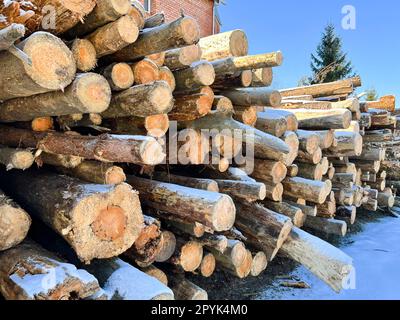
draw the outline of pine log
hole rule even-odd
[[[196,189],[206,190],[212,192],[219,192],[219,188],[217,182],[214,180],[208,179],[194,178],[166,173],[167,172],[154,172],[153,179],[164,182],[177,184]]]
[[[171,184],[153,181],[132,176],[129,176],[127,181],[135,187],[140,192],[140,196],[143,203],[150,207],[168,212],[181,218],[186,221],[198,222],[217,231],[222,231],[230,229],[233,225],[235,217],[235,207],[232,199],[228,196],[217,193],[184,187]]]
[[[298,129],[298,121],[296,117],[293,113],[289,111],[281,110],[270,108],[262,108],[264,109],[260,112],[266,113],[268,117],[273,118],[280,118],[282,117],[286,119],[287,125],[287,130],[290,131],[297,131]]]
[[[396,100],[395,96],[390,95],[388,96],[383,96],[378,100],[380,101],[367,101],[362,103],[364,108],[369,109],[380,109],[385,110],[391,112],[395,112]]]
[[[132,64],[131,67],[134,74],[135,83],[138,84],[148,84],[160,79],[160,75],[159,68],[152,60],[146,58],[138,62]]]
[[[251,269],[253,265],[253,259],[251,251],[247,250],[246,249],[246,254],[244,260],[241,265],[237,266],[235,266],[231,264],[223,264],[221,265],[224,270],[236,277],[243,279],[249,276],[251,272]]]
[[[54,121],[52,117],[39,117],[34,119],[33,119],[31,123],[31,128],[33,131],[37,131],[41,132],[53,130],[54,128]]]
[[[354,224],[356,219],[357,208],[354,206],[340,206],[342,207],[338,207],[336,213],[336,219],[345,221],[347,224],[349,226]]]
[[[78,24],[68,31],[66,35],[71,38],[86,35],[99,28],[111,22],[115,21],[124,15],[128,14],[130,7],[130,0],[96,0],[96,5],[91,13],[86,16],[84,20],[81,20]]]
[[[387,174],[387,178],[390,180],[396,180],[400,181],[400,161],[396,160],[397,161],[381,161],[380,164],[380,170],[382,171],[386,171]]]
[[[297,133],[299,139],[300,145],[299,145],[301,150],[308,153],[313,154],[317,151],[320,146],[320,136],[312,131],[299,130],[295,132]]]
[[[204,86],[208,86],[213,84],[215,79],[215,74],[213,66],[209,62],[205,61],[196,62],[189,68],[184,69],[175,71],[174,74],[176,82],[176,90],[181,91],[192,90]]]
[[[199,38],[199,28],[196,21],[192,18],[188,17],[182,17],[167,24],[162,25],[158,27],[145,30],[143,30],[136,42],[130,45],[110,56],[106,59],[109,60],[119,62],[133,61],[148,55],[176,48],[195,44]]]
[[[144,28],[145,21],[145,17],[149,16],[148,15],[141,2],[137,0],[132,0],[130,1],[131,5],[127,14],[133,18],[140,31]]]
[[[143,268],[140,268],[142,272],[143,272],[152,277],[156,279],[160,282],[166,286],[168,286],[168,278],[166,274],[162,270],[158,268],[153,265]]]
[[[273,80],[273,70],[270,66],[266,68],[262,68],[256,69],[252,71],[252,79],[251,86],[254,87],[267,87],[271,85]]]
[[[31,219],[27,212],[20,207],[17,203],[10,199],[0,190],[0,252],[11,248],[16,246],[22,242],[26,237],[31,225]]]
[[[79,156],[89,160],[97,160],[105,162],[123,162],[154,165],[162,162],[165,157],[161,146],[154,138],[139,136],[126,136],[104,135],[97,137],[66,134],[52,132],[46,133],[40,133],[4,126],[0,126],[0,144],[12,146],[20,146],[30,148],[38,148],[45,152],[56,154]]]
[[[242,265],[246,257],[246,249],[244,243],[238,240],[230,239],[226,241],[226,246],[221,250],[220,246],[215,246],[213,242],[211,243],[206,243],[206,246],[209,251],[212,252],[217,262],[217,266],[222,266],[226,268],[233,269]]]
[[[335,131],[335,138],[337,142],[337,146],[333,146],[326,150],[323,151],[325,155],[338,157],[345,156],[360,156],[363,151],[363,141],[362,137],[359,133],[347,132]]]
[[[257,115],[257,120],[255,124],[255,127],[260,130],[273,135],[277,137],[282,137],[285,133],[287,130],[288,126],[287,121],[285,117],[275,116],[270,113],[262,112],[258,112]]]
[[[25,29],[24,25],[15,23],[12,23],[12,24],[0,30],[0,51],[7,50],[14,45],[14,43],[25,35]]]
[[[294,207],[296,207],[302,210],[302,211],[306,216],[310,216],[314,217],[317,216],[317,208],[314,204],[314,206],[307,205],[302,203],[300,203],[285,199],[284,202]]]
[[[306,129],[326,130],[327,129],[345,129],[349,127],[352,120],[352,116],[350,111],[345,109],[319,110],[293,109],[289,110],[296,115],[299,124],[299,128]]]
[[[138,269],[118,258],[102,260],[96,260],[84,268],[95,276],[99,281],[102,288],[106,293],[109,300],[173,300],[174,298],[173,292],[164,284],[157,280],[153,276],[141,271]]]
[[[164,63],[170,70],[175,71],[180,69],[184,69],[190,66],[195,62],[201,60],[201,55],[202,53],[199,44],[193,44],[195,45],[188,46],[181,48],[173,49],[166,52],[165,61]]]
[[[379,192],[377,200],[378,200],[378,206],[382,208],[393,208],[395,203],[395,196],[391,193],[383,192]]]
[[[89,71],[95,68],[97,63],[96,50],[93,44],[89,40],[85,39],[78,39],[78,38],[68,43],[70,49],[76,62],[77,69],[83,72]]]
[[[287,169],[285,165],[281,162],[266,160],[254,159],[254,168],[251,174],[250,174],[253,178],[262,180],[266,181],[270,181],[276,184],[282,182],[285,178],[287,174]]]
[[[115,185],[122,183],[126,180],[125,174],[122,168],[114,165],[110,163],[105,163],[94,161],[85,161],[73,168],[58,167],[59,171],[64,174],[81,179],[81,180],[98,184]]]
[[[119,254],[127,250],[138,237],[143,219],[138,196],[129,185],[123,184],[116,186],[95,186],[83,183],[76,179],[64,176],[42,172],[29,172],[21,175],[14,173],[2,174],[2,181],[7,184],[7,189],[14,198],[31,211],[31,213],[61,235],[74,249],[82,261],[89,262],[95,258],[108,258]]]
[[[282,90],[280,91],[283,97],[301,95],[311,95],[315,98],[316,97],[324,97],[332,95],[343,94],[349,94],[353,92],[354,83],[357,87],[357,85],[361,83],[356,83],[351,79],[346,79],[344,80],[340,80],[335,82],[319,84],[308,86],[301,87]]]
[[[0,112],[0,121],[29,121],[37,117],[50,116],[58,116],[76,113],[100,113],[106,110],[110,104],[111,96],[111,90],[105,78],[95,73],[86,73],[78,75],[74,81],[64,92],[60,91],[46,93],[30,97],[14,99],[6,102],[1,105]]]
[[[20,97],[25,97],[56,90],[63,89],[71,83],[75,75],[76,69],[76,65],[72,53],[64,43],[56,37],[46,32],[37,32],[17,45],[32,61],[32,67],[18,59],[14,54],[7,51],[0,51],[0,68],[2,72],[0,76],[0,85],[3,89],[0,93],[0,100],[3,101]]]
[[[162,81],[158,81],[150,84],[134,86],[113,96],[111,100],[110,106],[106,111],[102,113],[102,117],[106,119],[108,118],[133,116],[144,117],[160,114],[167,113],[173,108],[173,99],[171,90],[166,82]]]
[[[5,147],[0,146],[0,163],[4,165],[7,171],[14,169],[25,170],[29,168],[33,165],[34,161],[34,156],[31,151],[11,148]]]
[[[370,130],[366,131],[364,137],[363,135],[364,142],[370,142],[368,143],[375,142],[389,141],[393,140],[393,134],[392,130],[388,129],[384,129],[380,130]]]
[[[367,161],[372,161],[370,162],[379,161],[384,161],[386,158],[386,148],[377,147],[369,148],[364,147],[361,154],[357,156],[349,158],[353,161],[354,160],[360,161],[358,160]]]
[[[292,220],[293,225],[300,228],[303,226],[307,216],[300,208],[292,205],[286,202],[280,202],[264,201],[263,204],[265,207],[271,210],[284,215],[288,217]]]
[[[215,80],[213,84],[213,88],[221,90],[231,88],[243,88],[248,87],[251,85],[252,81],[252,71],[250,70],[245,70],[243,71],[239,71],[233,74],[223,74],[219,76],[216,76]]]
[[[299,149],[298,156],[296,159],[296,161],[304,163],[308,163],[315,164],[315,165],[321,162],[322,158],[323,158],[322,151],[319,147],[316,152],[312,154],[310,154]]]
[[[328,110],[332,109],[332,105],[330,102],[324,101],[313,101],[293,100],[287,100],[283,99],[282,102],[281,107],[286,109],[289,110],[293,109],[314,110]]]
[[[166,81],[170,87],[171,89],[171,91],[175,91],[176,87],[176,82],[175,77],[173,73],[168,67],[164,66],[160,68],[159,73],[159,80]]]
[[[354,113],[355,112],[360,112],[360,103],[358,99],[359,98],[350,98],[345,100],[332,103],[332,108],[335,109],[347,109]]]
[[[285,161],[290,153],[288,146],[281,140],[275,137],[240,123],[225,115],[218,112],[213,112],[208,115],[195,121],[188,123],[187,126],[198,129],[207,129],[209,130],[214,129],[222,131],[225,130],[236,130],[234,129],[242,130],[242,138],[245,144],[254,145],[254,153],[256,157],[264,159],[266,158],[279,161]]]
[[[31,241],[27,241],[14,248],[0,253],[0,293],[8,300],[75,300],[87,298],[100,290],[99,284],[96,278],[84,270],[78,269],[73,265],[65,262],[51,253],[45,250],[35,243]]]
[[[360,126],[366,128],[370,128],[372,125],[372,118],[370,114],[368,113],[361,113],[361,117],[359,121],[360,122]]]
[[[247,37],[244,31],[240,30],[234,30],[230,31],[205,37],[200,39],[199,45],[202,51],[202,59],[212,61],[232,56],[236,57],[245,56],[248,52],[248,42]]]
[[[362,203],[362,208],[369,211],[376,212],[378,208],[378,201],[373,199],[368,198],[367,201],[367,202]]]
[[[223,96],[218,96],[218,95],[214,97],[214,98],[212,110],[229,114],[231,114],[234,112],[234,108],[232,103],[231,100]]]
[[[251,273],[250,271],[251,276],[256,277],[257,277],[263,273],[266,269],[268,264],[268,261],[266,256],[264,252],[260,251],[255,254],[253,254],[253,258],[252,262]]]
[[[320,143],[319,145],[322,150],[328,149],[328,148],[332,147],[333,143],[334,143],[335,135],[334,136],[335,131],[333,130],[324,130],[320,131],[314,131],[312,132],[320,136]]]
[[[211,112],[212,107],[212,103],[207,95],[199,94],[175,98],[174,106],[172,110],[169,114],[169,118],[174,121],[192,121],[200,118],[205,116]]]
[[[318,204],[324,203],[331,190],[328,185],[324,182],[310,180],[298,177],[291,178],[287,177],[283,182],[284,189],[286,194],[293,197],[305,199],[306,200]]]
[[[110,86],[113,91],[121,91],[130,88],[134,84],[135,80],[134,74],[131,66],[125,63],[113,63],[105,68],[102,72],[102,74],[107,80]]]
[[[235,198],[239,198],[245,200],[249,202],[253,202],[265,199],[266,195],[266,188],[265,184],[256,182],[251,182],[228,180],[216,180],[218,186],[221,193],[227,194]]]
[[[299,152],[299,141],[298,137],[296,133],[292,131],[288,131],[283,135],[282,139],[287,145],[289,148],[290,152],[285,161],[284,162],[286,166],[291,166],[295,160],[298,156]],[[296,173],[295,176],[297,175],[298,169]]]
[[[161,13],[157,13],[145,19],[144,29],[145,28],[152,28],[157,27],[165,23],[165,16],[164,12],[159,12]]]
[[[297,164],[293,164],[287,167],[287,169],[288,173],[287,171],[287,176],[292,177],[296,177],[298,175],[299,169],[299,168]]]
[[[272,261],[287,238],[293,225],[291,222],[290,218],[284,216],[258,205],[253,205],[244,203],[240,203],[238,206],[238,213],[236,221],[236,225],[243,233],[253,245],[260,249],[267,255],[268,261]]]
[[[256,125],[258,117],[257,116],[257,108],[253,106],[247,107],[238,106],[234,106],[234,112],[233,117],[234,119],[243,123],[251,127],[253,127]],[[262,130],[261,130],[261,131],[265,132]]]
[[[305,222],[305,227],[316,231],[343,237],[346,235],[347,231],[347,225],[345,221],[336,220],[334,219],[329,219],[318,217],[307,217],[307,218]]]
[[[208,253],[204,255],[200,266],[198,269],[200,273],[201,276],[207,278],[211,277],[215,270],[216,266],[216,260],[213,254],[212,253]]]
[[[163,230],[165,231],[162,231],[160,247],[155,259],[156,262],[164,262],[170,259],[175,251],[176,245],[176,239],[175,235],[171,232],[167,231]]]
[[[223,235],[219,235],[207,234],[202,237],[199,239],[195,239],[200,243],[206,248],[213,251],[217,251],[218,253],[223,254],[228,250],[229,251],[228,247],[232,249],[233,242]]]
[[[84,160],[84,158],[76,156],[72,156],[56,154],[52,154],[44,152],[42,152],[38,158],[36,159],[36,163],[37,161],[39,167],[43,165],[44,164],[53,165],[51,166],[70,168],[74,168],[80,165]]]
[[[175,251],[171,258],[167,262],[171,264],[186,272],[192,272],[199,268],[201,264],[203,257],[203,248],[201,244],[196,241],[189,241],[187,242],[181,239],[177,239],[177,243]]]
[[[171,276],[170,274],[169,278],[171,283],[171,289],[173,290],[174,294],[176,300],[198,300],[203,301],[208,300],[208,295],[206,291],[193,283],[186,279],[182,276]]]
[[[298,169],[299,169],[298,174],[298,176],[304,178],[319,181],[321,181],[324,174],[323,171],[322,165],[319,163],[315,165],[307,163],[297,163]]]
[[[221,91],[221,95],[225,96],[231,100],[234,105],[243,106],[248,106],[259,105],[266,106],[279,107],[281,102],[281,98],[279,92],[277,91],[266,88],[245,88],[241,89],[237,89],[225,90]]]
[[[166,52],[159,52],[157,53],[156,53],[146,56],[146,58],[154,62],[157,66],[161,68],[164,64]]]

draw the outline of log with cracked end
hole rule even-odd
[[[31,214],[42,221],[65,239],[73,248],[81,261],[88,262],[96,258],[109,258],[120,254],[130,248],[138,237],[143,223],[143,217],[137,193],[128,184],[112,185],[95,185],[82,182],[76,179],[48,172],[31,171],[21,174],[10,172],[1,175],[2,183],[7,185],[7,189],[11,196],[22,205],[29,209]]]

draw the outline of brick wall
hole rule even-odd
[[[151,0],[151,14],[159,12],[164,11],[167,21],[176,20],[181,14],[181,9],[187,15],[193,17],[198,21],[201,31],[201,37],[207,36],[213,34],[213,0]],[[216,31],[219,31],[219,26],[216,26]],[[139,0],[143,3],[145,0]]]

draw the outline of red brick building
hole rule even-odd
[[[218,6],[221,0],[140,0],[146,10],[151,14],[163,11],[165,14],[167,21],[170,21],[180,17],[182,9],[185,14],[194,18],[198,21],[201,31],[201,36],[206,36],[220,32],[221,24],[218,13]]]

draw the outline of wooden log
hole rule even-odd
[[[347,231],[347,225],[345,221],[337,220],[333,219],[329,219],[318,217],[308,217],[305,223],[305,227],[316,231],[343,237],[346,235]]]
[[[298,129],[298,121],[296,117],[293,113],[289,111],[281,110],[270,108],[264,108],[261,112],[265,113],[269,116],[267,117],[276,118],[285,118],[287,123],[287,130],[290,131],[297,131]]]
[[[97,64],[97,56],[96,49],[90,41],[86,39],[78,39],[78,38],[68,43],[70,49],[76,62],[77,69],[83,72],[89,71],[95,68]]]
[[[63,92],[61,91],[51,92],[29,97],[14,99],[3,103],[0,109],[0,121],[30,121],[37,117],[66,115],[76,113],[100,113],[106,110],[110,104],[111,96],[111,90],[105,78],[95,73],[85,73],[77,76],[73,83]]]
[[[250,174],[253,178],[262,180],[266,181],[270,181],[276,184],[282,182],[285,178],[287,174],[287,169],[285,165],[281,162],[266,160],[254,159],[254,167],[252,173]]]
[[[359,98],[350,98],[342,101],[332,102],[332,108],[335,109],[347,109],[354,113],[355,112],[360,112],[360,103],[358,99]]]
[[[320,146],[320,136],[312,131],[301,130],[297,130],[296,133],[299,139],[300,147],[301,150],[308,153],[313,154],[317,151]]]
[[[338,207],[336,213],[336,219],[345,221],[348,226],[353,225],[355,222],[356,218],[357,208],[354,206],[340,206],[342,207]]]
[[[283,254],[302,264],[315,275],[320,279],[326,283],[337,292],[340,292],[343,288],[343,284],[344,282],[350,274],[352,269],[352,259],[340,250],[324,241],[305,232],[297,228],[293,228],[287,240],[283,245],[281,249]]]
[[[0,30],[0,51],[7,50],[14,45],[14,43],[25,35],[25,29],[24,25],[15,23],[12,23],[12,24]]]
[[[318,130],[335,129],[345,129],[349,127],[352,120],[352,116],[350,111],[345,109],[319,110],[296,109],[292,109],[289,111],[293,112],[298,120],[299,128],[304,129],[314,129]]]
[[[351,160],[373,161],[384,161],[386,157],[386,148],[374,147],[372,148],[363,148],[362,153],[359,155],[354,157],[350,157]]]
[[[132,69],[129,64],[123,63],[113,63],[105,68],[102,72],[102,74],[107,80],[110,86],[113,91],[122,91],[129,88],[134,84],[135,80],[134,74]]]
[[[167,262],[186,272],[192,272],[199,268],[201,264],[203,257],[203,248],[199,242],[195,241],[190,241],[186,242],[181,239],[177,239],[177,245],[174,253],[172,257]]]
[[[228,57],[238,57],[247,55],[248,51],[248,42],[247,37],[244,31],[240,30],[235,30],[217,34],[206,37],[200,39],[199,44],[202,51],[202,55],[201,58],[205,60],[212,61]]]
[[[380,164],[380,169],[381,171],[385,171],[387,174],[387,178],[390,180],[399,180],[400,182],[400,171],[399,173],[400,167],[400,163],[397,159],[397,161],[381,161]]]
[[[258,117],[257,116],[257,111],[256,107],[250,106],[251,107],[234,106],[234,112],[233,117],[234,119],[243,123],[249,126],[253,127],[256,125]]]
[[[295,109],[316,110],[328,110],[332,109],[332,105],[330,102],[324,101],[311,101],[305,100],[307,101],[299,100],[284,100],[283,98],[281,107],[286,109],[288,110]]]
[[[389,141],[393,140],[393,134],[391,130],[389,129],[383,129],[381,130],[370,130],[366,131],[364,137],[363,135],[364,142],[369,143],[376,142]]]
[[[212,192],[219,192],[219,188],[217,183],[215,180],[209,179],[194,178],[185,176],[181,176],[168,173],[164,172],[159,172],[155,171],[153,175],[153,179],[164,182],[177,184],[196,189],[206,190]]]
[[[372,173],[378,173],[380,170],[381,165],[381,161],[371,161],[355,160],[351,160],[355,163],[356,167],[364,171]]]
[[[287,145],[289,148],[290,152],[285,161],[284,160],[285,165],[289,166],[293,165],[293,163],[298,156],[299,150],[299,141],[298,137],[296,133],[292,131],[288,131],[283,135],[282,139]],[[296,168],[295,171],[296,173]],[[298,172],[298,168],[297,171]]]
[[[223,269],[231,274],[236,277],[243,279],[249,276],[251,272],[251,269],[253,265],[253,259],[251,251],[247,250],[246,249],[246,253],[245,258],[243,262],[240,266],[233,266],[231,265],[223,266]]]
[[[169,119],[176,121],[192,121],[200,118],[205,116],[211,112],[212,107],[212,103],[207,95],[197,94],[189,96],[179,97],[175,99],[174,106],[172,110],[169,114]]]
[[[166,52],[164,65],[165,64],[170,70],[174,71],[187,68],[195,62],[201,60],[201,54],[202,54],[200,46],[197,44],[193,44],[195,45],[188,46],[181,48],[173,49]]]
[[[235,217],[235,207],[232,199],[228,196],[217,193],[159,182],[153,181],[132,176],[128,176],[127,181],[135,187],[140,193],[141,199],[143,203],[150,207],[168,212],[181,218],[186,221],[199,222],[217,231],[222,231],[230,229],[233,225]]]
[[[11,148],[5,147],[0,146],[0,163],[6,167],[6,170],[10,170],[14,169],[25,170],[29,168],[33,165],[34,161],[34,156],[31,151]]]
[[[206,243],[206,246],[209,251],[212,252],[217,262],[217,266],[222,266],[229,269],[234,269],[241,266],[245,260],[247,252],[244,243],[238,240],[229,239],[226,243],[226,246],[223,248],[214,245],[214,241],[210,243]]]
[[[376,212],[378,208],[378,201],[373,199],[368,198],[366,202],[362,203],[362,208],[369,211]]]
[[[115,185],[122,183],[126,180],[126,176],[122,168],[114,165],[110,163],[105,163],[94,161],[85,161],[78,165],[73,168],[58,167],[59,171],[64,174],[81,179],[81,180],[98,184]]]
[[[31,225],[31,219],[27,212],[24,210],[16,203],[5,195],[3,191],[0,190],[0,252],[11,248],[16,246],[22,242],[26,237]]]
[[[251,85],[252,79],[252,74],[251,70],[242,70],[244,71],[239,71],[233,74],[223,74],[219,76],[216,76],[215,80],[213,84],[213,88],[217,90],[222,90],[230,88],[243,88],[248,87]]]
[[[337,145],[333,146],[326,150],[324,150],[324,154],[330,156],[358,156],[362,155],[363,149],[363,141],[362,136],[358,133],[349,132],[345,132],[335,131],[335,138],[337,141]]]
[[[91,13],[86,16],[84,20],[81,20],[78,24],[68,31],[66,35],[71,38],[75,37],[79,37],[88,34],[102,26],[114,21],[127,14],[131,6],[130,5],[129,0],[96,0],[96,5]]]
[[[71,300],[87,298],[100,290],[99,284],[95,277],[83,270],[77,268],[73,265],[65,262],[51,253],[45,250],[35,243],[31,241],[27,241],[14,248],[0,253],[0,293],[8,300]],[[56,279],[54,275],[58,275]]]
[[[331,199],[322,204],[318,204],[317,207],[317,217],[328,218],[332,218],[335,216],[336,208],[336,202],[334,198],[333,197],[333,202]]]
[[[285,198],[284,202],[294,207],[296,207],[300,209],[306,216],[310,216],[314,217],[317,216],[317,208],[314,204],[314,206],[306,205],[304,200],[304,203],[295,202],[290,200],[288,200]]]
[[[197,238],[201,238],[205,233],[207,228],[203,225],[199,223],[195,222],[188,222],[181,220],[177,219],[174,217],[170,217],[166,219],[166,223],[169,229],[180,235],[184,236],[189,235],[193,236]]]
[[[254,153],[256,157],[264,159],[266,158],[281,161],[285,161],[290,152],[289,148],[284,142],[277,138],[260,131],[252,128],[233,120],[232,118],[222,113],[217,112],[213,112],[208,115],[195,121],[188,123],[187,127],[199,129],[216,129],[221,131],[226,130],[233,130],[237,129],[242,130],[243,137],[242,138],[244,143],[254,145]],[[236,136],[233,133],[232,136]]]
[[[288,217],[292,220],[293,225],[300,228],[303,226],[307,216],[299,207],[295,206],[292,205],[286,202],[280,202],[264,201],[263,204],[265,207],[271,210],[284,215]]]
[[[159,80],[166,81],[170,87],[171,89],[171,91],[175,91],[176,87],[176,82],[175,77],[171,70],[168,67],[164,66],[165,67],[161,67],[159,71]]]
[[[215,70],[216,76],[221,77],[231,75],[236,73],[240,71],[247,70],[280,66],[282,64],[283,58],[282,53],[280,51],[276,52],[268,53],[264,54],[254,55],[239,57],[234,57],[226,58],[218,60],[211,62]]]
[[[165,58],[166,52],[158,52],[160,53],[156,53],[146,56],[146,58],[152,61],[160,68],[164,65]]]
[[[31,128],[33,131],[37,131],[41,132],[53,130],[54,128],[54,121],[52,117],[39,117],[34,119],[33,119],[31,123]]]
[[[344,80],[340,80],[335,82],[319,84],[308,86],[300,87],[296,88],[286,89],[280,91],[283,97],[301,95],[312,95],[314,98],[319,97],[324,97],[332,95],[343,94],[349,94],[353,92],[354,82],[350,79],[346,79]]]
[[[361,113],[361,117],[359,121],[360,122],[360,126],[366,128],[370,128],[372,125],[372,118],[370,114],[368,113]]]
[[[315,165],[307,163],[298,163],[297,165],[299,170],[297,175],[303,178],[314,180],[321,181],[324,174],[323,171],[322,165],[320,164]]]
[[[144,29],[145,28],[152,28],[157,27],[165,23],[165,14],[162,12],[158,13],[157,13],[145,19]]]
[[[391,112],[395,112],[396,100],[395,96],[391,95],[387,96],[383,96],[377,101],[368,101],[361,103],[363,104],[363,108],[370,109],[378,109],[385,110]]]
[[[110,106],[106,111],[101,114],[103,118],[125,117],[132,116],[145,117],[153,115],[168,113],[173,108],[173,99],[171,90],[167,83],[163,81],[156,81],[155,83],[134,86],[113,96],[111,100]]]
[[[136,0],[131,0],[130,2],[131,6],[127,14],[132,17],[135,21],[137,26],[138,26],[139,30],[143,30],[145,22],[145,17],[149,16],[148,15],[146,11],[140,1]]]
[[[265,253],[269,261],[272,261],[287,238],[293,225],[291,222],[290,218],[284,216],[258,205],[241,203],[238,206],[238,215],[235,223],[239,230],[247,237],[250,242]]]
[[[216,260],[213,254],[211,253],[206,253],[203,258],[200,266],[199,269],[198,269],[201,276],[207,278],[211,277],[215,270],[216,266]]]
[[[199,28],[196,21],[192,18],[188,17],[182,17],[167,24],[162,25],[158,27],[145,30],[144,29],[136,42],[109,56],[107,60],[118,62],[134,61],[135,60],[151,54],[169,50],[194,44],[199,40]]]
[[[72,156],[56,154],[52,154],[44,152],[42,152],[38,158],[36,160],[39,166],[46,164],[58,167],[73,168],[74,168],[80,165],[84,160],[84,158],[76,156]]]
[[[32,61],[32,67],[23,62],[13,54],[8,51],[0,51],[0,68],[2,71],[0,78],[0,82],[2,89],[0,93],[0,100],[3,101],[20,97],[25,97],[56,90],[63,89],[71,83],[75,75],[76,69],[76,65],[72,53],[64,43],[56,37],[46,32],[37,32],[17,45]]]
[[[320,163],[323,157],[322,152],[322,151],[319,147],[316,152],[312,154],[310,154],[299,149],[298,156],[296,159],[296,161],[306,163],[316,164]]]
[[[221,91],[221,95],[225,96],[231,100],[234,105],[242,106],[246,106],[259,105],[277,107],[280,105],[281,99],[279,92],[277,91],[266,88],[244,88],[242,89],[237,89],[225,90]]]
[[[262,112],[258,112],[257,115],[257,120],[255,124],[255,127],[260,130],[273,135],[277,137],[282,137],[285,133],[286,132],[288,127],[286,118],[284,117],[276,116],[272,115],[269,113]]]
[[[287,167],[287,169],[288,173],[287,171],[287,176],[292,177],[296,177],[298,175],[299,169],[299,168],[297,164],[293,164]]]
[[[123,253],[123,257],[128,261],[136,264],[141,267],[146,267],[150,265],[155,261],[159,251],[162,249],[162,233],[160,229],[160,223],[157,219],[144,215],[144,225],[138,237],[132,247]]]
[[[261,183],[253,182],[242,181],[226,180],[216,180],[218,186],[221,193],[227,194],[235,198],[239,198],[245,200],[249,202],[253,202],[265,199],[266,195],[266,188],[265,184]]]
[[[155,279],[154,272],[150,275],[134,267],[128,263],[118,258],[102,260],[97,260],[84,268],[98,278],[101,286],[106,293],[109,300],[173,300],[174,298],[173,292],[166,285]]]
[[[171,283],[171,289],[173,290],[174,294],[176,300],[198,300],[203,301],[208,300],[208,295],[206,291],[195,284],[186,279],[182,276],[169,276]]]
[[[231,100],[223,96],[218,96],[218,95],[214,97],[214,98],[212,110],[229,114],[231,114],[234,112],[234,108],[232,103]]]
[[[76,179],[64,176],[42,172],[28,172],[21,175],[14,173],[3,174],[2,179],[7,185],[8,192],[22,205],[29,209],[31,214],[44,222],[51,228],[62,236],[74,249],[81,261],[89,262],[95,258],[107,258],[115,256],[127,250],[138,237],[143,219],[138,196],[129,185],[123,184],[116,186],[107,185],[93,187],[93,185],[83,183]]]
[[[257,277],[263,273],[266,269],[268,264],[268,261],[266,256],[264,252],[260,251],[255,254],[253,254],[253,258],[252,262],[251,273],[250,271],[251,276],[256,277]]]
[[[395,203],[395,197],[390,191],[389,193],[385,192],[379,192],[377,200],[378,200],[378,206],[384,208],[393,208]]]
[[[213,66],[209,62],[205,61],[196,62],[189,68],[184,69],[175,71],[174,74],[176,82],[176,91],[182,91],[193,90],[200,87],[204,86],[208,86],[214,83],[215,78],[215,74]]]
[[[230,242],[230,240],[228,240],[226,236],[222,235],[207,234],[200,238],[202,239],[198,239],[196,240],[204,246],[202,247],[204,247],[210,250],[216,251],[221,254],[223,254],[227,251],[228,245],[230,248],[232,247],[234,242]]]
[[[316,134],[319,135],[320,139],[320,143],[319,145],[322,150],[324,150],[330,148],[333,144],[335,139],[334,130],[322,130],[320,131],[312,131]]]
[[[271,85],[273,80],[273,69],[269,67],[270,68],[262,68],[256,69],[252,71],[252,79],[251,86],[254,87],[266,87]]]
[[[165,231],[162,231],[160,248],[156,256],[155,261],[158,262],[164,262],[170,259],[175,251],[176,245],[176,239],[175,235],[171,232],[167,231],[163,230]]]
[[[135,83],[138,84],[148,84],[160,79],[160,74],[159,67],[151,60],[146,58],[138,62],[132,64],[131,67],[134,74]]]
[[[152,277],[156,279],[160,282],[166,286],[168,286],[168,278],[166,274],[162,270],[158,268],[153,265],[143,268],[141,268],[141,271]]]
[[[331,188],[324,182],[310,180],[298,177],[293,178],[287,177],[283,182],[284,189],[286,194],[293,197],[305,199],[306,200],[318,204],[324,203],[328,195],[331,191]]]
[[[104,56],[112,54],[124,48],[130,44],[134,43],[138,38],[139,34],[139,30],[134,21],[129,15],[126,15],[113,22],[111,22],[99,28],[95,31],[86,37],[93,45],[96,51],[96,56],[98,59]]]
[[[261,181],[265,184],[266,188],[266,199],[267,199],[278,202],[282,201],[284,189],[282,183],[275,184],[272,182],[264,180],[265,181]]]
[[[4,126],[0,126],[0,144],[12,146],[20,146],[30,148],[38,148],[49,153],[78,156],[90,160],[97,160],[105,162],[123,162],[154,165],[162,162],[165,157],[161,146],[154,138],[138,136],[125,136],[103,135],[99,137],[83,136],[51,132],[47,133],[39,133],[21,129],[15,129],[11,127]]]

